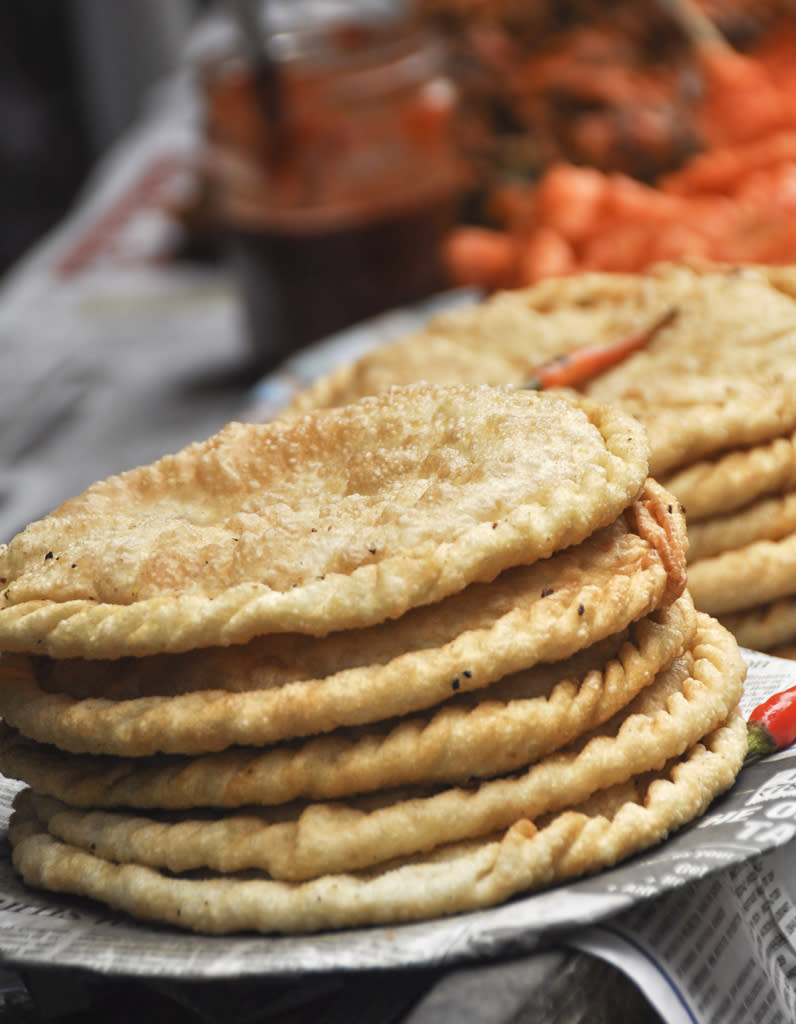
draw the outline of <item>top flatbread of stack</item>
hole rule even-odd
[[[156,464],[101,482],[18,535],[3,553],[4,605],[0,611],[0,771],[24,782],[9,826],[14,864],[28,885],[90,897],[134,915],[208,932],[292,932],[419,919],[474,909],[618,862],[699,816],[735,779],[747,748],[739,706],[746,669],[735,640],[719,623],[695,609],[686,585],[686,516],[673,494],[648,475],[646,432],[632,415],[587,399],[488,386],[414,384],[345,406],[266,425],[237,425]]]
[[[420,332],[375,351],[321,379],[296,397],[288,415],[316,405],[333,405],[380,387],[426,375],[425,353],[431,353],[430,374],[436,380],[479,380],[479,365],[485,381],[521,386],[545,360],[583,344],[605,342],[644,329],[669,309],[677,314],[639,351],[582,385],[583,393],[631,413],[645,425],[650,439],[650,471],[687,507],[690,544],[690,589],[698,607],[724,620],[743,645],[778,653],[796,642],[796,268],[693,266],[665,265],[637,275],[593,273],[546,280],[529,289],[500,294],[475,307],[438,315]],[[458,357],[445,364],[445,353],[453,349]]]
[[[475,581],[489,581],[511,565],[529,563],[575,543],[612,521],[639,493],[647,474],[647,441],[637,423],[609,408],[486,387],[437,389],[420,385],[391,391],[351,406],[279,423],[255,425],[232,424],[209,440],[95,485],[21,532],[0,550],[0,650],[31,651],[59,656],[116,657],[243,642],[263,633],[295,631],[315,635],[379,622],[448,596]]]

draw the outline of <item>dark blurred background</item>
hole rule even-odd
[[[96,159],[135,117],[148,86],[174,66],[192,21],[205,4],[200,0],[37,0],[18,3],[6,0],[0,4],[0,275],[67,211]]]
[[[610,173],[622,172],[649,184],[710,147],[796,130],[791,99],[796,88],[796,0],[383,0],[412,8],[446,38],[447,67],[459,94],[458,140],[475,177],[462,209],[462,218],[510,232],[516,220],[520,236],[535,196],[527,190],[549,166],[562,162]],[[0,276],[70,208],[93,166],[138,115],[153,86],[181,61],[192,28],[209,7],[229,5],[225,0],[0,0]],[[772,171],[779,174],[779,198],[758,194],[754,202],[763,235],[774,227],[782,234],[792,220],[794,157],[786,155]],[[710,241],[712,259],[792,262],[795,242],[788,236],[780,247],[785,256],[749,251],[746,237]],[[614,231],[596,239],[601,269],[628,269]],[[687,27],[700,10],[729,45],[711,52]],[[677,223],[669,251],[658,236],[657,259],[690,254]],[[771,90],[788,97],[777,105],[781,123],[771,123]],[[489,282],[452,271],[453,283],[482,286]],[[708,243],[700,236],[695,243],[701,255]],[[333,0],[316,0],[321,9]],[[299,0],[282,0],[292,8]]]

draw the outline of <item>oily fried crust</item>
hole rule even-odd
[[[647,780],[600,795],[535,827],[525,819],[518,820],[502,837],[444,847],[430,855],[373,871],[322,877],[306,883],[278,882],[262,877],[183,879],[136,865],[112,863],[51,837],[36,818],[28,790],[19,795],[9,829],[15,867],[29,886],[87,897],[145,920],[158,921],[186,929],[219,934],[241,931],[302,933],[356,926],[406,922],[485,908],[517,895],[605,868],[660,841],[705,811],[714,798],[733,784],[746,752],[746,724],[737,709],[725,723],[694,746],[681,758]]]
[[[756,541],[744,547],[697,561],[688,568],[689,588],[697,608],[719,617],[794,596],[796,592],[796,532],[780,539]]]
[[[486,345],[477,350],[468,348],[442,333],[422,333],[402,338],[389,345],[382,346],[352,363],[337,368],[295,396],[288,407],[282,414],[282,418],[300,415],[318,408],[335,407],[368,395],[377,394],[394,386],[410,384],[421,379],[432,384],[521,384],[527,376],[507,358]]]
[[[519,387],[543,363],[582,344],[607,342],[639,330],[670,310],[677,310],[675,321],[656,334],[642,349],[584,384],[581,391],[596,400],[618,406],[644,423],[650,442],[649,472],[660,480],[696,460],[714,458],[725,451],[764,443],[796,430],[796,399],[791,370],[796,342],[796,305],[786,272],[775,279],[770,268],[711,265],[706,267],[662,264],[640,274],[586,273],[542,281],[532,287],[496,294],[476,306],[435,315],[422,331],[371,352],[314,383],[294,399],[290,412],[339,405],[392,384],[422,378],[426,350],[438,345],[460,355],[450,362],[445,381],[478,379],[478,358],[484,358],[484,379]]]
[[[685,515],[685,507],[677,501],[672,494],[654,480],[649,479],[642,498],[630,507],[628,514],[638,534],[649,541],[658,552],[667,571],[667,587],[664,597],[664,604],[673,602],[684,592],[687,582],[686,558],[688,547],[688,538]]]
[[[650,474],[665,481],[674,473],[696,461],[714,458],[731,449],[763,444],[796,429],[796,395],[792,384],[762,373],[754,377],[718,373],[714,370],[693,375],[686,381],[662,375],[662,379],[636,386],[615,401],[626,411],[637,417],[644,425],[650,441]]]
[[[699,267],[662,264],[639,274],[593,272],[548,279],[529,287],[497,293],[479,304],[436,314],[423,330],[376,349],[313,383],[295,398],[289,409],[289,415],[315,408],[337,406],[397,383],[402,384],[424,378],[424,352],[440,344],[444,351],[460,350],[463,368],[451,359],[445,382],[454,383],[462,371],[471,380],[479,357],[484,358],[484,379],[519,385],[541,364],[585,343],[608,342],[638,330],[672,309],[678,310],[678,321],[657,333],[643,350],[585,386],[597,400],[613,402],[655,385],[663,370],[669,377],[669,387],[659,388],[665,406],[672,403],[671,377],[686,368],[689,377],[702,371],[736,373],[739,384],[751,360],[759,368],[768,355],[761,344],[761,322],[765,322],[766,340],[794,328],[796,320],[792,298],[778,292],[757,268]],[[716,345],[706,336],[705,322],[712,324]],[[750,321],[748,308],[756,308],[758,316]]]
[[[530,664],[510,657],[508,634],[495,635],[501,618],[508,618],[503,629],[520,627],[519,644],[532,626],[529,610],[548,635],[545,660],[560,660],[577,648],[568,643],[556,648],[554,639],[567,625],[583,647],[604,635],[613,613],[613,633],[653,608],[669,603],[682,589],[685,567],[685,522],[683,509],[653,481],[648,480],[640,498],[616,523],[576,547],[534,565],[511,569],[489,584],[475,584],[433,606],[410,610],[403,617],[362,630],[339,631],[318,639],[295,634],[276,634],[257,638],[244,645],[204,648],[192,652],[110,660],[36,658],[35,673],[42,689],[79,698],[100,697],[121,700],[213,689],[234,691],[261,690],[338,675],[347,670],[383,666],[406,654],[426,652],[405,667],[408,678],[402,687],[407,700],[393,713],[388,693],[379,694],[387,716],[409,706],[408,694],[427,678],[423,666],[429,654],[476,630],[485,652],[497,647],[495,670],[513,672]],[[454,678],[461,666],[455,663],[436,669],[439,679]],[[458,681],[462,690],[484,685],[473,681],[472,672]],[[624,577],[627,594],[619,594],[616,576]],[[348,679],[345,684],[351,692],[355,681]],[[442,689],[431,703],[447,695]],[[595,599],[605,585],[602,601]],[[540,599],[546,600],[546,616]]]
[[[796,641],[796,596],[783,598],[722,615],[721,621],[736,637],[738,643],[747,648],[754,650],[773,652],[778,648]]]
[[[47,798],[39,806],[54,809],[47,817],[49,830],[69,842],[89,848],[110,859],[134,861],[181,872],[206,867],[225,873],[259,867],[278,879],[295,881],[362,868],[429,850],[440,845],[490,834],[527,815],[531,820],[578,804],[597,791],[627,781],[642,772],[657,771],[723,722],[740,700],[746,669],[732,637],[715,621],[700,615],[695,643],[685,657],[676,660],[614,720],[579,739],[575,745],[532,765],[524,774],[485,781],[476,788],[445,789],[426,797],[422,793],[390,794],[282,809],[277,815],[263,809],[216,817],[183,818],[172,823],[111,811],[74,811]]]
[[[694,523],[737,510],[760,498],[796,488],[796,434],[777,437],[765,444],[742,450],[726,453],[715,459],[694,463],[665,479],[665,486],[679,498],[688,510],[689,523]]]
[[[610,523],[639,495],[647,475],[647,441],[641,424],[620,411],[586,401],[485,386],[438,388],[420,384],[387,392],[351,405],[271,424],[231,424],[213,438],[153,464],[97,484],[25,530],[0,551],[0,650],[64,657],[114,658],[245,642],[259,634],[292,631],[314,635],[374,624],[458,592],[471,582],[491,580],[508,567],[551,555]]]
[[[147,697],[116,701],[101,697],[79,700],[62,693],[47,693],[37,682],[34,660],[22,655],[4,655],[0,660],[0,713],[6,722],[31,738],[71,752],[143,757],[160,752],[194,754],[216,751],[235,744],[258,745],[378,720],[432,706],[459,692],[478,689],[506,675],[545,661],[557,661],[619,630],[660,606],[668,585],[668,574],[655,547],[629,530],[623,517],[608,530],[547,560],[517,568],[491,586],[508,586],[512,601],[490,622],[484,622],[431,649],[412,649],[383,663],[370,663],[327,676],[260,690],[230,692],[211,689],[166,697]],[[449,600],[468,603],[482,596],[465,592]]]
[[[726,551],[742,548],[758,540],[779,540],[796,531],[796,491],[765,498],[755,501],[735,512],[716,516],[702,521],[689,524],[688,531],[689,542],[688,559],[693,562],[720,554]]]
[[[337,730],[332,736],[264,750],[236,747],[220,753],[190,758],[125,759],[72,755],[33,742],[7,729],[0,733],[0,772],[28,783],[38,792],[84,807],[188,808],[201,806],[240,807],[249,804],[277,804],[300,798],[320,800],[413,783],[451,784],[513,771],[555,750],[614,715],[693,641],[697,619],[688,593],[672,605],[634,624],[632,639],[619,639],[614,657],[603,657],[603,643],[571,659],[518,674],[472,695],[473,701],[455,698],[430,716],[395,721],[363,731]]]

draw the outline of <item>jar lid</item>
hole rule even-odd
[[[299,60],[311,42],[316,51],[322,38],[328,49],[330,40],[344,36],[345,31],[355,27],[374,38],[387,39],[396,28],[411,19],[411,12],[405,0],[272,0],[259,3],[257,10],[263,33],[263,41],[276,60]],[[227,10],[216,9],[201,22],[186,47],[185,58],[189,64],[198,66],[235,55],[240,49],[240,27]]]

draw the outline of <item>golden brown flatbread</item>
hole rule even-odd
[[[717,516],[698,522],[688,524],[688,558],[692,562],[744,547],[758,540],[779,540],[796,531],[796,491],[756,500],[735,512]]]
[[[131,861],[180,872],[209,867],[224,874],[254,868],[266,870],[272,878],[295,881],[362,868],[427,851],[439,845],[491,834],[527,814],[531,819],[581,803],[594,792],[624,782],[638,774],[658,769],[724,722],[740,700],[746,669],[732,637],[716,621],[701,615],[693,648],[672,663],[615,718],[579,739],[573,748],[548,756],[520,775],[505,776],[470,787],[439,790],[428,796],[422,792],[384,792],[338,802],[299,804],[297,808],[250,809],[235,813],[152,819],[119,811],[76,811],[49,797],[41,800],[50,832],[111,860]]]
[[[263,633],[292,631],[316,635],[374,624],[458,592],[471,582],[492,580],[506,568],[549,556],[611,523],[640,492],[647,476],[647,442],[639,423],[617,410],[565,398],[486,386],[440,388],[420,385],[389,391],[346,407],[270,424],[231,424],[212,438],[152,464],[100,482],[21,532],[0,550],[0,650],[43,653],[58,657],[124,657],[243,642]]]
[[[24,738],[8,729],[0,731],[0,772],[25,781],[41,794],[54,796],[75,806],[106,808],[123,806],[143,808],[238,807],[248,804],[277,804],[301,798],[320,800],[411,784],[453,784],[513,771],[557,749],[616,714],[691,644],[696,630],[696,615],[687,592],[674,604],[639,621],[628,634],[612,637],[568,659],[506,677],[481,691],[461,694],[426,716],[413,716],[355,730],[337,730],[328,736],[266,748],[234,747],[216,754],[193,757],[116,758],[69,754]]]
[[[714,459],[692,463],[673,475],[665,478],[665,485],[687,507],[689,524],[734,512],[758,500],[796,488],[796,434],[774,438],[765,444],[726,453]]]
[[[796,532],[775,541],[763,540],[754,542],[746,546],[695,562],[689,568],[689,588],[697,608],[719,617],[794,596],[796,592]]]
[[[156,660],[152,672],[167,677],[212,680],[214,670],[239,678],[248,670],[250,683],[227,690],[204,688],[167,696],[143,696],[120,701],[101,696],[80,699],[42,688],[53,684],[49,670],[40,683],[36,670],[48,667],[24,654],[0,656],[0,716],[27,736],[72,752],[142,756],[160,752],[194,754],[216,751],[235,744],[258,745],[379,720],[431,706],[459,692],[476,689],[537,662],[563,659],[678,597],[685,583],[685,524],[681,509],[652,481],[638,501],[610,527],[548,559],[512,569],[490,584],[476,584],[436,605],[356,636],[333,635],[300,664],[299,681],[290,681],[290,665],[261,665],[256,658],[264,649],[219,649],[203,667],[201,654],[175,655],[176,661]],[[307,666],[327,665],[332,675],[307,680]],[[147,658],[127,665],[137,679],[147,675]],[[112,679],[117,663],[105,662],[99,672]],[[353,652],[351,668],[338,659],[339,652]],[[101,676],[92,683],[94,693],[102,693]]]
[[[605,868],[658,842],[705,811],[714,798],[733,784],[746,752],[746,723],[737,710],[726,723],[660,772],[642,777],[535,824],[520,819],[504,835],[442,848],[429,855],[396,863],[372,872],[348,872],[299,884],[274,881],[257,874],[181,878],[137,865],[113,863],[52,838],[35,817],[28,790],[20,794],[10,828],[14,864],[26,883],[33,887],[88,897],[141,919],[157,921],[192,930],[218,934],[250,930],[268,933],[295,933],[419,920],[492,906],[516,895]]]
[[[483,679],[465,675],[458,681],[463,691],[533,663],[509,652],[506,631],[513,630],[518,644],[534,630],[544,635],[544,660],[557,660],[611,632],[617,632],[651,609],[669,604],[683,592],[686,581],[687,532],[683,509],[659,484],[648,479],[639,498],[611,525],[578,545],[535,564],[510,569],[489,584],[476,584],[434,605],[413,609],[400,618],[362,630],[339,631],[318,639],[296,634],[273,634],[227,648],[212,647],[176,654],[106,660],[36,658],[34,675],[42,689],[79,698],[100,697],[117,700],[154,696],[173,696],[203,690],[249,691],[273,688],[310,680],[315,711],[319,711],[319,680],[364,668],[374,671],[407,654],[422,655],[401,669],[411,680],[403,684],[403,693],[420,692],[429,672],[422,666],[433,659],[431,653],[458,644],[456,656],[461,660],[467,633],[478,633],[477,645],[494,659],[494,666]],[[400,699],[397,712],[427,705],[447,696],[447,684],[435,698]],[[339,706],[352,697],[355,679],[348,676],[332,699]],[[366,685],[384,710],[390,708],[390,698],[368,679]],[[439,678],[449,680],[459,667],[454,662],[437,668]],[[293,690],[291,700],[306,704],[300,690]],[[326,730],[317,719],[311,731]]]
[[[699,460],[716,458],[723,453],[765,443],[789,433],[796,428],[796,388],[774,373],[759,371],[752,376],[706,368],[686,376],[672,372],[660,374],[649,380],[639,382],[614,401],[643,423],[650,439],[650,471],[661,480]]]
[[[499,293],[470,308],[438,314],[421,331],[381,347],[321,378],[298,395],[285,414],[289,416],[318,407],[330,407],[424,377],[426,350],[458,354],[444,367],[432,356],[431,371],[434,381],[478,380],[478,361],[483,358],[484,380],[520,387],[543,362],[586,344],[608,342],[643,329],[669,310],[677,310],[676,319],[620,365],[603,372],[582,387],[584,393],[627,410],[644,422],[650,438],[650,473],[659,478],[697,459],[782,436],[796,430],[796,392],[790,367],[796,366],[796,304],[784,269],[781,282],[764,267],[743,267],[660,265],[639,274],[587,273],[542,281],[530,288]]]
[[[724,613],[721,620],[734,635],[741,645],[750,649],[770,652],[796,640],[796,596],[777,599],[765,604],[743,608],[736,612]]]

